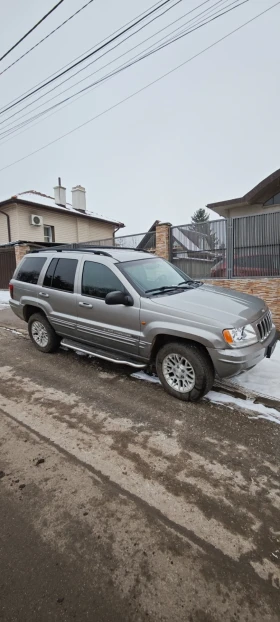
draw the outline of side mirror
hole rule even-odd
[[[118,305],[133,306],[133,298],[128,294],[124,292],[118,291],[114,291],[107,294],[105,299],[105,303],[108,305]]]

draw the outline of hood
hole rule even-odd
[[[197,288],[184,291],[183,293],[161,296],[151,299],[157,305],[166,308],[172,309],[172,315],[176,315],[176,310],[181,318],[183,312],[184,313],[206,318],[216,325],[222,325],[223,328],[238,327],[255,321],[261,317],[265,312],[267,308],[266,303],[257,297],[241,293],[234,290],[208,285],[204,285]]]

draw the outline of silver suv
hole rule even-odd
[[[55,352],[60,345],[107,360],[139,369],[155,366],[162,384],[167,392],[182,400],[196,401],[211,389],[216,373],[220,378],[230,377],[255,366],[265,357],[270,357],[276,344],[276,332],[269,309],[261,299],[234,291],[205,284],[191,279],[179,269],[162,259],[145,252],[119,248],[97,247],[71,250],[53,249],[27,254],[17,268],[10,284],[10,305],[15,314],[27,322],[31,340],[41,352]]]

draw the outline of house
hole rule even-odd
[[[124,226],[124,224],[90,212],[86,207],[86,192],[82,186],[72,187],[72,205],[66,201],[66,188],[62,186],[59,178],[58,185],[54,187],[54,196],[50,196],[34,190],[20,193],[0,202],[0,245],[2,245],[20,240],[44,244],[55,243],[59,244],[84,242],[103,239],[112,239],[117,231]]]
[[[245,216],[250,216],[276,212],[280,212],[280,168],[264,179],[252,189],[247,192],[244,196],[232,199],[221,201],[214,203],[209,203],[206,207],[210,209],[220,216],[227,218],[233,218]]]

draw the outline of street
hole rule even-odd
[[[11,332],[12,320],[9,309],[0,313],[0,619],[4,622],[54,622],[59,620],[137,622],[145,620],[171,622],[280,622],[280,486],[279,482],[280,428],[277,424],[253,418],[251,413],[209,403],[185,404],[167,395],[160,386],[130,378],[131,371],[62,350],[52,356],[39,353],[25,335]],[[24,332],[26,325],[18,322],[15,327]]]

